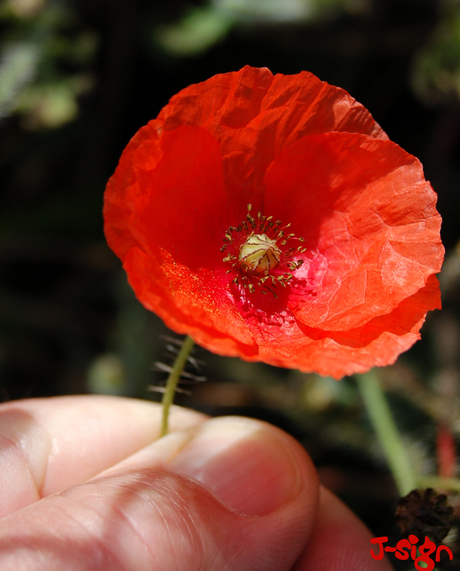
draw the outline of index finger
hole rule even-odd
[[[159,438],[161,417],[161,406],[157,403],[118,397],[90,395],[23,400],[0,404],[0,518],[45,496],[86,481]],[[172,407],[170,421],[171,431],[184,429],[198,424],[207,418],[205,415],[177,407]]]

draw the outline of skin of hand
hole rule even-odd
[[[171,416],[171,434],[159,439],[161,407],[154,403],[116,397],[78,396],[16,401],[0,404],[0,570],[5,571],[234,571],[304,571],[315,569],[326,571],[388,571],[392,568],[386,559],[375,561],[370,554],[370,533],[357,517],[330,492],[320,487],[315,469],[305,450],[290,436],[269,424],[241,417],[212,418],[174,406]]]

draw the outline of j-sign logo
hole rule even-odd
[[[384,556],[384,552],[393,552],[396,558],[400,560],[406,560],[410,557],[414,562],[414,566],[417,571],[431,571],[435,568],[435,563],[430,555],[435,554],[435,561],[439,563],[441,551],[446,551],[451,561],[453,557],[452,551],[445,545],[441,545],[436,548],[436,544],[426,537],[423,544],[416,545],[420,540],[414,535],[409,535],[409,539],[402,539],[398,541],[395,547],[388,546],[384,547],[384,543],[388,542],[388,537],[384,536],[371,539],[370,542],[379,546],[379,551],[377,555],[371,547],[370,554],[376,560],[381,560]]]

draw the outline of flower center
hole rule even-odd
[[[249,203],[246,219],[237,227],[230,226],[225,233],[224,242],[221,252],[228,252],[223,262],[227,262],[232,266],[226,273],[234,273],[233,283],[240,284],[251,293],[256,292],[256,286],[260,287],[261,293],[265,294],[270,291],[276,299],[277,295],[275,290],[278,285],[285,287],[293,277],[292,273],[303,265],[303,259],[294,259],[294,257],[304,253],[306,249],[303,245],[304,239],[292,233],[286,234],[285,230],[290,227],[290,223],[282,227],[280,220],[274,222],[272,216],[266,217],[259,212],[256,220],[251,214],[251,207]],[[302,244],[294,245],[296,241]]]
[[[238,258],[241,268],[246,272],[259,274],[268,272],[279,265],[282,252],[277,245],[276,240],[271,239],[265,234],[255,234],[249,236],[244,243],[240,246]]]

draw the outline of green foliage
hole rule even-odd
[[[37,45],[25,42],[19,43],[11,42],[3,46],[0,68],[0,118],[6,117],[15,109],[17,96],[26,89],[28,84],[32,81],[36,73],[39,57],[39,49]]]
[[[41,0],[10,0],[3,3],[0,9],[0,18],[6,29],[4,42],[0,49],[0,119],[15,113],[21,116],[23,124],[28,129],[56,128],[76,118],[78,113],[78,97],[92,88],[93,84],[88,68],[91,63],[97,47],[97,36],[89,30],[79,28],[77,33],[72,33],[79,21],[76,15],[66,3],[58,2],[45,2]]]
[[[368,7],[368,0],[210,0],[209,5],[199,8],[191,9],[178,22],[158,27],[154,33],[154,40],[168,53],[175,56],[194,56],[202,53],[224,39],[227,34],[231,29],[240,25],[268,23],[286,23],[295,24],[332,17],[345,11],[355,13],[365,12]]]
[[[453,96],[460,97],[460,3],[456,0],[450,0],[444,15],[434,32],[430,42],[421,49],[415,60],[412,82],[415,90],[420,97],[426,101],[432,103],[438,102]]]
[[[210,6],[205,8],[200,8],[189,11],[178,23],[168,26],[160,27],[155,33],[155,38],[162,48],[171,54],[178,56],[199,54],[205,51],[224,38],[235,22],[227,13],[212,9]]]

